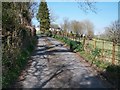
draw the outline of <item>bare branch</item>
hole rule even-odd
[[[91,2],[88,0],[84,0],[84,2],[80,2],[80,0],[75,0],[77,3],[78,4],[78,8],[79,8],[85,12],[85,13],[89,13],[87,12],[91,11],[95,13],[97,13],[97,9],[95,5],[96,2]]]

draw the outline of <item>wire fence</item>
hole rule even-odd
[[[120,62],[120,58],[119,49],[120,45],[117,44],[113,42],[103,40],[97,39],[90,39],[92,40],[86,39],[85,38],[79,41],[83,43],[85,52],[90,53],[97,48],[100,49],[101,52],[99,58],[100,60],[112,63],[113,64],[118,64]]]
[[[91,54],[93,50],[94,51],[97,47],[101,52],[99,58],[100,60],[104,62],[108,62],[112,64],[119,64],[120,62],[120,44],[117,43],[117,44],[113,42],[105,40],[97,39],[93,39],[95,38],[91,39],[82,37],[77,37],[74,35],[69,35],[68,33],[68,35],[56,33],[58,35],[62,37],[66,37],[72,40],[80,42],[83,44],[83,47],[86,53]]]

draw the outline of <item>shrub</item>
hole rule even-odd
[[[74,41],[69,39],[66,37],[61,37],[57,35],[53,35],[53,39],[54,38],[61,40],[66,43],[66,44],[70,46],[70,50],[73,51],[82,51],[83,49],[83,44],[82,46],[81,42]]]
[[[97,58],[95,57],[99,57],[101,52],[101,50],[97,48],[95,48],[92,52],[93,57],[91,65],[95,62],[97,61],[93,61]],[[96,64],[98,67],[98,63],[99,65],[100,63],[98,60]]]
[[[48,30],[45,32],[45,36],[46,35],[50,37],[52,37],[52,32]]]
[[[101,50],[97,48],[94,48],[96,49],[92,51],[92,55],[94,56],[94,59],[99,56],[100,56]]]
[[[81,43],[77,44],[77,48],[75,50],[76,52],[80,51],[79,52],[83,51],[83,45],[84,44]]]
[[[8,53],[5,52],[3,55],[5,56],[2,58],[2,62],[4,69],[3,68],[2,80],[2,84],[3,88],[11,87],[10,86],[12,83],[13,85],[13,82],[17,79],[19,75],[21,70],[23,69],[27,62],[28,58],[30,54],[33,50],[37,40],[35,37],[34,39],[30,41],[31,42],[27,45],[28,46],[21,49],[17,49],[19,48],[14,49],[14,51],[12,51],[12,48],[9,50],[13,52]],[[10,56],[12,53],[13,55],[10,57]],[[8,57],[5,57],[6,56]]]
[[[106,71],[109,72],[113,72],[120,73],[120,66],[116,65],[111,65],[107,67]]]
[[[111,65],[106,68],[106,72],[105,72],[107,76],[106,77],[109,81],[113,82],[115,86],[116,85],[118,88],[120,85],[120,65]]]

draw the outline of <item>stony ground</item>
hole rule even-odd
[[[22,71],[21,75],[18,80],[15,86],[15,87],[26,88],[108,88],[112,86],[106,81],[101,79],[97,73],[94,69],[90,67],[90,65],[83,61],[76,53],[70,52],[70,50],[65,47],[61,42],[49,37],[39,37],[37,47],[34,53],[31,57],[25,70]]]

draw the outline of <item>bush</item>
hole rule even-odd
[[[69,39],[66,37],[61,37],[57,35],[53,35],[53,39],[54,38],[61,40],[66,43],[66,44],[70,46],[70,50],[73,51],[78,51],[76,52],[81,51],[83,50],[83,44],[82,46],[81,42],[74,41]]]
[[[106,77],[109,81],[113,82],[114,86],[115,84],[117,88],[118,87],[120,86],[120,65],[111,65],[107,67],[105,72],[106,76]]]
[[[83,48],[83,44],[79,43],[81,44],[78,44],[77,48],[75,50],[76,52],[80,52],[84,50]]]
[[[70,41],[70,48],[72,51],[76,49],[77,47],[77,43],[74,41]]]
[[[34,38],[31,40],[30,39],[30,43],[26,46],[28,47],[25,47],[19,50],[18,48],[17,48],[13,50],[12,49],[11,47],[10,51],[11,51],[10,53],[4,52],[3,56],[4,54],[4,57],[2,59],[3,69],[2,80],[2,84],[3,88],[11,87],[10,86],[12,83],[13,85],[13,82],[17,79],[19,75],[21,70],[23,69],[27,62],[29,56],[34,49],[34,47],[36,43],[37,40],[36,37]],[[10,57],[10,56],[12,53],[13,55]],[[6,56],[8,57],[5,57]]]
[[[107,67],[106,70],[108,72],[112,72],[115,73],[113,72],[120,73],[120,66],[118,65],[111,65]]]
[[[101,50],[97,48],[94,48],[96,49],[92,51],[92,54],[94,57],[95,58],[99,56],[100,56]]]
[[[52,32],[48,30],[45,32],[45,36],[46,35],[50,37],[52,37]]]

